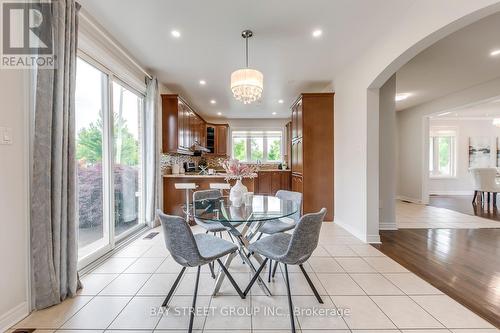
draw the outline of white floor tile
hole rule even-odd
[[[124,273],[119,276],[109,284],[101,291],[99,295],[106,296],[134,296],[149,278],[151,274],[126,274]]]
[[[179,330],[186,332],[188,327],[192,301],[192,296],[174,296],[165,311],[166,311],[161,318],[155,330]],[[210,303],[210,297],[202,296],[198,296],[197,301],[193,325],[193,328],[199,330],[203,328],[206,317],[205,309],[207,309]]]
[[[319,279],[329,295],[365,295],[365,293],[347,273],[343,274],[318,274]]]
[[[250,297],[242,299],[238,296],[218,296],[213,298],[209,306],[215,310],[207,316],[204,328],[206,330],[211,330],[215,329],[219,330],[224,329],[248,329],[251,324],[251,310],[252,312]]]
[[[41,310],[33,312],[26,318],[14,326],[17,328],[27,328],[50,329],[57,329],[67,320],[76,313],[93,298],[89,296],[78,296],[73,298],[68,299],[60,304]]]
[[[252,317],[252,327],[255,333],[257,329],[259,333],[263,330],[270,332],[273,330],[286,330],[290,331],[291,324],[289,314],[288,296],[274,296],[270,297],[266,296],[252,296],[252,309],[254,310],[254,314]],[[296,328],[299,328],[298,318],[295,318]]]
[[[101,291],[119,275],[117,274],[87,274],[81,278],[81,280],[83,287],[82,289],[78,291],[78,295],[91,295],[95,296]]]
[[[152,246],[148,245],[130,245],[122,249],[117,253],[112,256],[114,257],[130,257],[135,258],[139,257],[145,253]]]
[[[351,274],[351,278],[365,291],[367,295],[400,295],[404,294],[403,292],[383,276],[380,274],[358,273]]]
[[[146,281],[137,294],[142,296],[146,295],[153,296],[166,296],[173,285],[178,275],[179,274],[170,274],[156,273],[151,275],[149,279]]]
[[[428,312],[448,328],[494,328],[493,326],[457,302],[445,295],[427,295],[425,296],[411,296],[414,300]]]
[[[332,300],[338,309],[348,310],[349,314],[343,317],[349,328],[354,329],[395,329],[396,327],[392,322],[379,308],[368,296],[331,296]]]
[[[329,257],[313,257],[308,260],[308,261],[315,273],[337,273],[341,272],[342,273],[344,272],[342,268],[333,258]]]
[[[339,263],[344,270],[349,273],[374,273],[377,271],[361,258],[336,258],[335,260]]]
[[[442,294],[442,292],[417,276],[412,273],[387,273],[383,275],[405,293],[408,295],[413,295],[436,294]]]
[[[134,297],[127,305],[110,325],[108,329],[154,329],[161,318],[157,311],[161,306],[163,299],[162,297]]]
[[[329,298],[325,297],[323,298],[324,304],[319,304],[314,296],[293,296],[293,303],[296,312],[299,312],[298,319],[301,329],[323,329],[327,328],[332,330],[335,329],[346,329],[348,328],[341,316],[336,310],[335,306]]]
[[[350,245],[350,248],[358,255],[364,257],[369,257],[373,256],[378,257],[385,257],[385,255],[381,252],[372,246],[368,244],[363,244],[365,245]]]
[[[102,264],[94,270],[93,269],[92,273],[121,273],[127,269],[131,264],[137,260],[136,258],[113,258],[113,257],[108,259]]]
[[[137,260],[126,269],[124,273],[154,273],[165,259],[163,258],[138,258]]]
[[[389,273],[408,272],[408,270],[390,258],[386,257],[364,257],[363,259],[367,262],[376,270],[381,273]]]
[[[373,296],[372,299],[392,321],[399,329],[418,329],[441,328],[445,327],[424,310],[408,296]]]
[[[322,245],[325,249],[331,256],[336,257],[358,257],[358,255],[348,246],[350,245]]]

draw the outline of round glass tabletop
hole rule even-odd
[[[239,208],[232,205],[228,197],[224,197],[217,199],[207,199],[194,202],[194,217],[200,219],[207,221],[222,222],[247,222],[266,221],[289,216],[298,212],[299,208],[295,202],[289,200],[285,200],[272,196],[254,195],[250,206],[243,203]]]

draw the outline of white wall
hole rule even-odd
[[[396,220],[396,212],[395,201],[397,180],[395,176],[397,173],[397,138],[396,105],[395,99],[396,91],[396,75],[393,75],[384,85],[380,90],[379,99],[379,202],[380,206],[379,211],[379,230],[393,230],[397,229]]]
[[[500,10],[500,0],[444,0],[440,1],[428,0],[418,0],[394,24],[393,29],[374,42],[374,46],[368,49],[350,63],[341,74],[334,79],[335,95],[335,192],[336,222],[362,240],[369,242],[376,242],[380,239],[378,233],[379,224],[378,203],[372,202],[378,199],[378,185],[379,181],[378,166],[378,89],[403,65],[421,51],[443,37],[481,18]]]
[[[0,329],[1,333],[10,326],[28,314],[29,310],[28,293],[29,269],[28,236],[29,232],[28,213],[28,160],[27,138],[28,132],[27,122],[29,101],[29,80],[28,71],[22,70],[0,69],[0,127],[7,127],[12,129],[13,139],[13,145],[0,145],[0,210],[1,214],[0,225]]]
[[[400,198],[419,203],[426,203],[428,200],[426,188],[427,184],[424,171],[428,163],[427,149],[428,145],[428,116],[432,114],[442,112],[469,104],[498,96],[500,89],[500,78],[441,98],[427,103],[397,112],[398,140],[399,144],[398,155],[398,182],[397,193]]]
[[[430,178],[428,188],[430,194],[454,195],[469,194],[473,194],[472,185],[472,178],[469,172],[468,150],[469,140],[470,137],[489,137],[491,142],[491,150],[490,163],[489,167],[496,167],[496,138],[500,136],[500,128],[492,125],[492,119],[449,119],[445,120],[431,119],[429,124],[431,128],[435,126],[455,127],[458,131],[456,141],[456,178],[447,179],[442,179]]]

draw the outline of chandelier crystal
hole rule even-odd
[[[252,37],[253,33],[249,30],[242,31],[242,36],[245,40],[246,44],[246,68],[241,69],[234,71],[231,75],[231,90],[236,100],[243,102],[245,104],[249,104],[261,98],[263,90],[263,74],[259,71],[248,67],[248,38]]]

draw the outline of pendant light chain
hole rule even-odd
[[[246,68],[250,67],[248,65],[248,37],[249,36],[245,37],[246,45]]]

